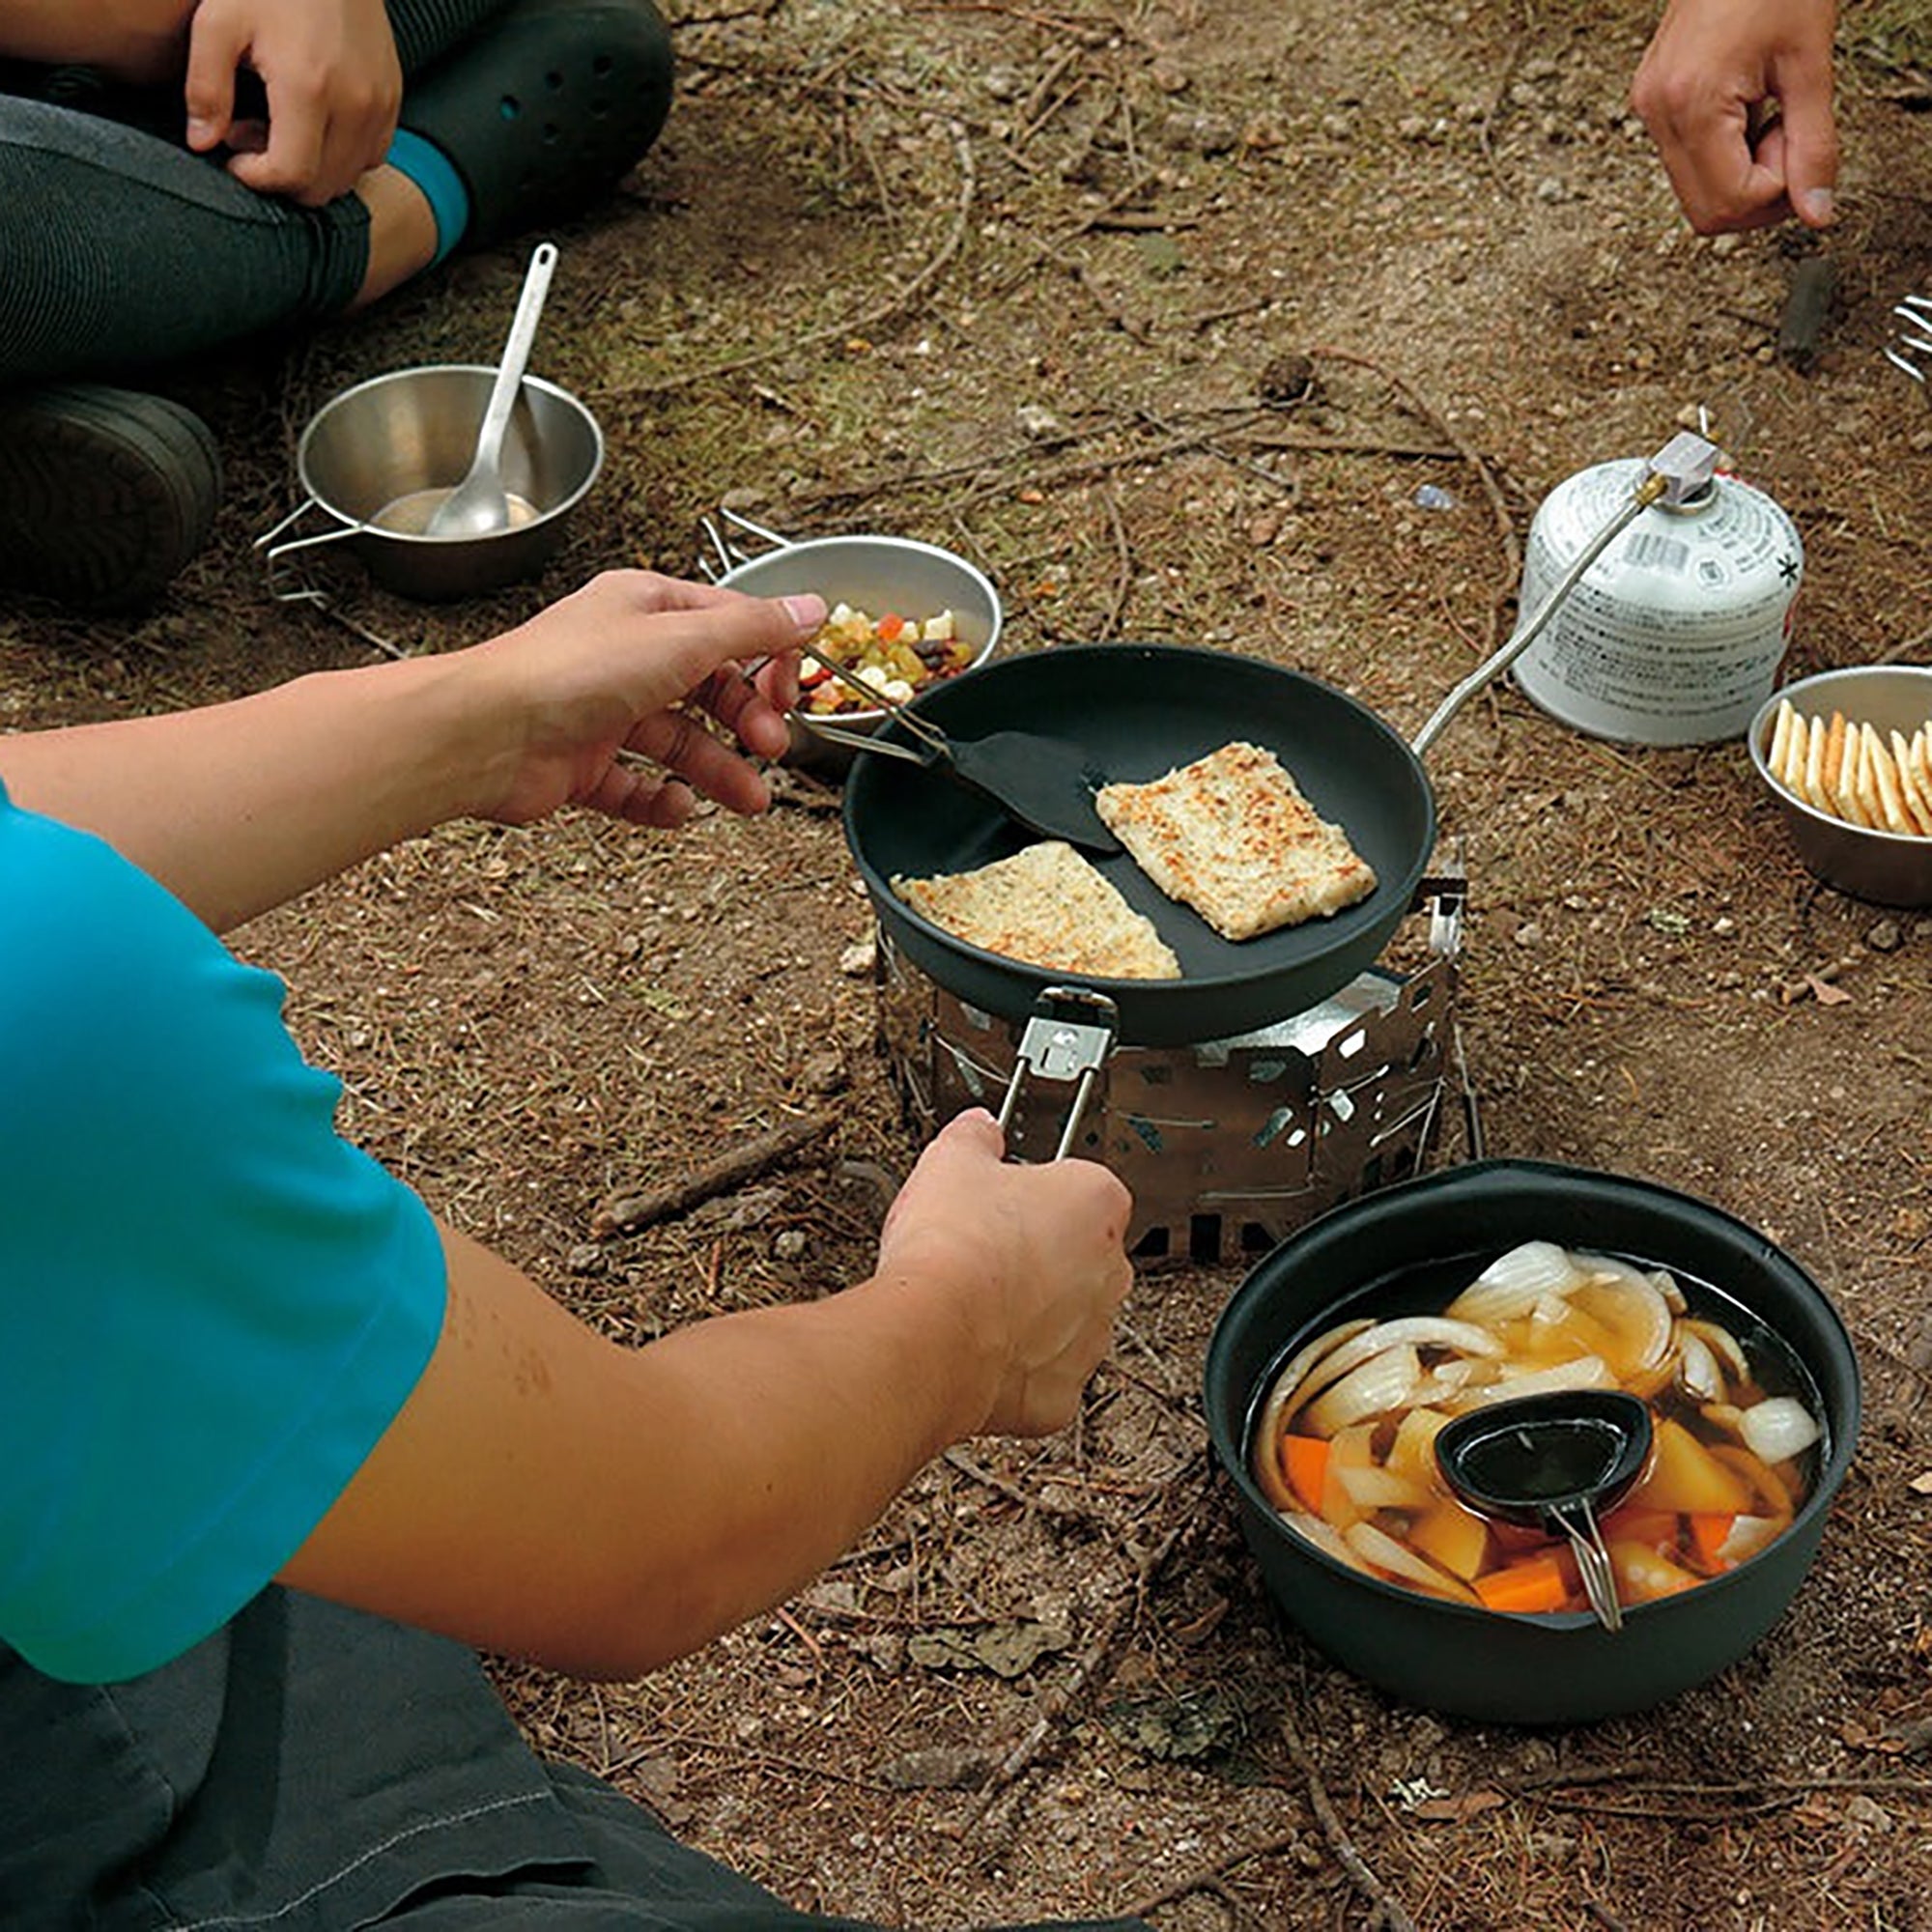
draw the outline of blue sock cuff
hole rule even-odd
[[[459,243],[469,223],[470,212],[469,193],[453,163],[440,148],[408,128],[396,128],[385,160],[412,181],[423,194],[430,207],[437,230],[437,245],[431,267],[442,262]]]

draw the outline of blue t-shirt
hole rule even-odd
[[[53,1677],[109,1683],[153,1669],[213,1632],[274,1576],[345,1487],[415,1385],[440,1334],[446,1284],[440,1236],[419,1199],[334,1131],[339,1082],[306,1065],[281,1022],[282,981],[240,963],[183,903],[99,840],[12,806],[0,786],[0,1638]]]

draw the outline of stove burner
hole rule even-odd
[[[1427,963],[1409,975],[1373,967],[1315,1009],[1235,1037],[1173,1047],[1116,1046],[1093,1080],[1075,1136],[1064,1151],[1101,1160],[1131,1188],[1137,1205],[1129,1240],[1138,1258],[1180,1257],[1214,1264],[1271,1247],[1294,1228],[1350,1197],[1406,1177],[1421,1168],[1454,1065],[1454,1008],[1465,884],[1461,875],[1425,879],[1416,903],[1431,914]],[[879,1035],[910,1122],[923,1138],[969,1105],[1000,1110],[1020,1063],[1022,1026],[970,1007],[911,963],[882,930],[878,942]],[[1065,1084],[1034,1080],[1012,1106],[1007,1133],[1015,1158],[1046,1161],[1060,1149],[1069,1103]]]

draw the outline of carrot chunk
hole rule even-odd
[[[1675,1548],[1679,1540],[1679,1517],[1671,1512],[1649,1509],[1635,1504],[1625,1504],[1604,1518],[1600,1526],[1605,1539],[1617,1538],[1648,1545],[1662,1549]]]
[[[1491,1610],[1513,1613],[1537,1613],[1561,1609],[1570,1594],[1561,1564],[1553,1551],[1508,1564],[1474,1579],[1473,1587],[1484,1605]]]
[[[1730,1561],[1723,1553],[1723,1547],[1736,1521],[1736,1515],[1730,1513],[1697,1512],[1687,1516],[1691,1548],[1699,1561],[1714,1572],[1730,1568]]]
[[[1312,1512],[1321,1512],[1331,1445],[1324,1439],[1285,1433],[1280,1439],[1280,1463],[1290,1487],[1299,1500]]]

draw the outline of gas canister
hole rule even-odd
[[[1803,546],[1790,517],[1764,492],[1721,471],[1682,500],[1654,502],[1634,519],[1576,584],[1542,635],[1517,661],[1514,676],[1528,697],[1562,722],[1597,736],[1658,747],[1711,743],[1741,736],[1771,691],[1787,644],[1803,566]],[[1629,498],[1647,467],[1641,458],[1594,465],[1560,483],[1536,511],[1526,546],[1520,608],[1534,611],[1589,541]]]

